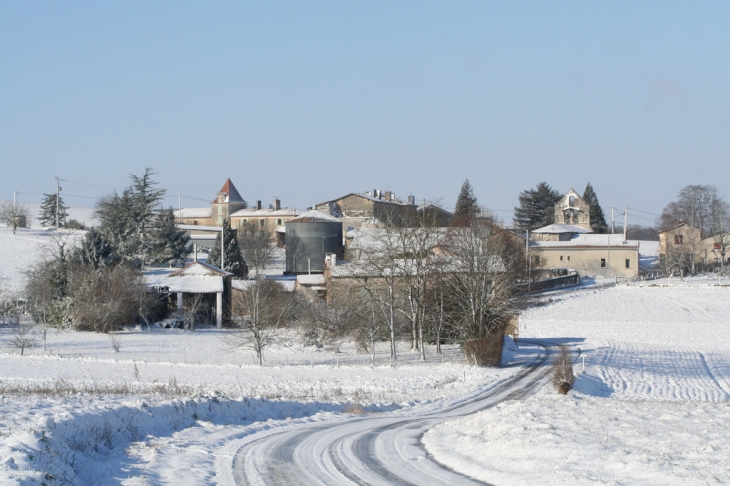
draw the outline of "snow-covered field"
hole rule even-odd
[[[507,402],[479,414],[437,426],[424,436],[424,443],[436,458],[454,469],[495,484],[563,484],[567,483],[646,484],[730,484],[730,446],[727,442],[730,426],[730,282],[711,279],[680,280],[673,279],[640,286],[624,286],[565,295],[544,306],[531,309],[521,317],[520,336],[570,344],[582,351],[574,369],[578,375],[574,390],[562,397],[548,386],[529,400]]]
[[[56,230],[19,228],[14,235],[11,228],[0,227],[0,292],[12,294],[18,294],[22,289],[25,283],[25,272],[48,252],[55,246],[54,238],[59,236]],[[83,231],[61,232],[72,239],[81,237],[86,233]]]
[[[190,484],[216,483],[216,456],[211,451],[224,449],[226,441],[270,426],[272,420],[326,420],[331,414],[352,411],[385,411],[461,395],[506,378],[519,368],[477,369],[468,367],[457,347],[446,347],[443,360],[429,347],[425,364],[403,343],[399,361],[391,368],[386,343],[379,347],[374,368],[369,365],[369,355],[359,354],[351,344],[345,344],[337,355],[330,350],[303,345],[295,333],[266,353],[266,367],[253,366],[250,354],[230,352],[221,338],[226,332],[210,328],[191,332],[155,328],[118,333],[120,352],[112,352],[109,337],[101,334],[50,331],[45,352],[38,348],[21,357],[15,349],[5,346],[0,356],[0,483],[42,482],[48,473],[62,484],[144,484],[148,481],[174,483],[182,477]],[[0,342],[7,343],[13,332],[8,328],[0,328]]]

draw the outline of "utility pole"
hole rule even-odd
[[[55,177],[55,178],[57,182],[56,207],[56,229],[58,230],[60,226],[59,221],[60,197],[60,193],[62,188],[60,186],[60,180],[58,176]]]
[[[611,234],[614,234],[615,232],[614,213],[614,207],[611,207]]]
[[[13,211],[15,212],[17,208],[16,199],[16,197],[17,191],[13,191]]]
[[[628,209],[629,208],[625,207],[624,215],[624,219],[623,240],[627,242],[627,238],[628,218]]]

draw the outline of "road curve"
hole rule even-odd
[[[446,420],[475,413],[505,400],[526,398],[544,386],[549,373],[548,358],[552,350],[537,341],[528,345],[541,346],[541,352],[533,361],[509,379],[497,385],[456,400],[444,401],[389,413],[367,415],[344,415],[330,421],[304,425],[275,427],[248,437],[241,444],[233,460],[233,475],[237,485],[346,485],[374,485],[391,484],[414,485],[471,485],[483,483],[459,474],[439,464],[426,451],[421,441],[422,435],[435,425]]]

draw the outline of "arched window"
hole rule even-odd
[[[280,218],[276,220],[278,221],[276,222],[277,226],[282,226],[283,224],[283,220]]]

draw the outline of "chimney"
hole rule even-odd
[[[387,201],[391,201],[391,192],[389,191],[385,191],[384,194],[384,199]]]
[[[281,208],[280,200],[275,198],[274,200],[273,209],[276,210],[280,210]]]
[[[415,196],[411,195],[409,195],[408,198],[408,204],[413,205],[415,205]]]
[[[262,209],[262,204],[260,200],[257,200],[256,203],[256,209],[258,210]]]

